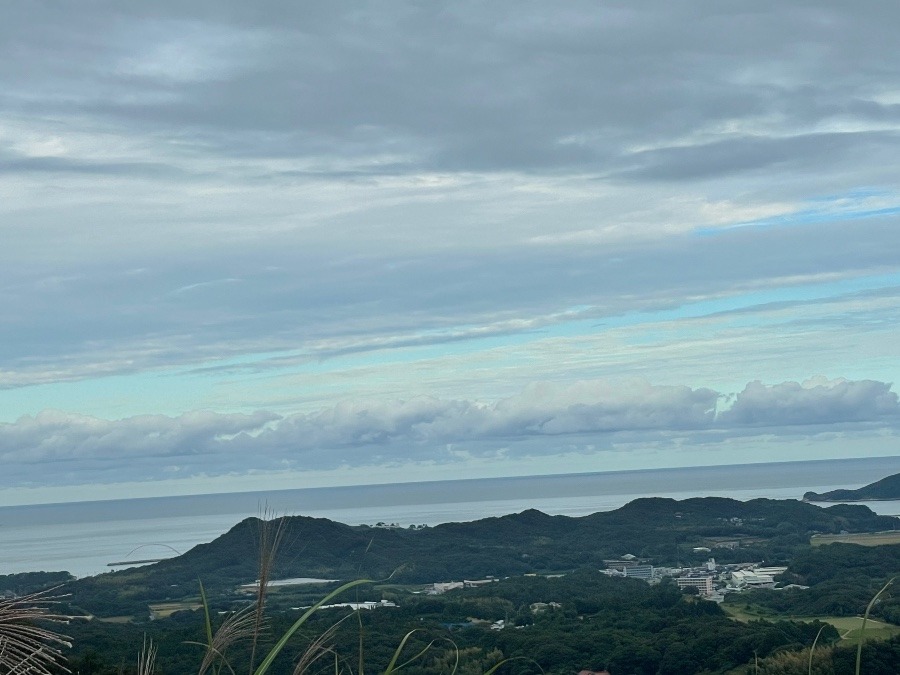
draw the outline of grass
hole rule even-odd
[[[900,531],[883,531],[885,532],[865,533],[853,533],[834,535],[813,535],[810,539],[811,546],[820,546],[835,543],[847,543],[856,544],[864,546],[874,546],[900,544]]]
[[[763,618],[779,618],[806,622],[819,621],[830,624],[838,630],[842,642],[856,646],[855,675],[861,675],[861,659],[863,646],[866,641],[874,639],[888,639],[900,633],[900,627],[875,620],[869,618],[870,611],[880,597],[889,589],[896,579],[896,577],[889,580],[870,601],[862,617],[837,617],[825,616],[811,617],[774,615],[751,605],[741,607],[724,605],[724,609],[732,618],[743,622]],[[831,659],[827,653],[823,658],[822,652],[815,652],[815,647],[823,630],[820,629],[815,641],[809,650],[806,665],[809,675],[813,673],[815,659]],[[795,658],[796,654],[785,653],[772,658],[789,659]]]
[[[819,616],[817,617],[788,617],[793,620],[809,622],[817,620],[831,624],[838,630],[842,640],[851,643],[856,643],[863,634],[863,617],[843,617]],[[900,627],[867,618],[864,631],[865,639],[887,639],[900,633]]]
[[[887,591],[890,586],[894,583],[896,577],[892,577],[876,594],[869,603],[865,611],[862,621],[859,633],[857,650],[855,671],[856,675],[860,675],[861,653],[863,644],[867,636],[864,633],[871,609],[878,600],[881,595]]]
[[[34,675],[48,675],[52,672],[69,672],[63,665],[65,661],[60,648],[71,646],[68,637],[34,622],[68,623],[73,617],[56,614],[53,610],[61,598],[53,595],[51,590],[0,601],[0,672]]]
[[[780,615],[765,611],[751,605],[749,609],[742,606],[722,604],[723,609],[734,619],[745,623],[750,621],[762,619],[771,620],[791,620],[807,622],[820,621],[828,623],[837,629],[843,641],[849,644],[857,643],[862,632],[863,617],[809,616]],[[900,626],[877,621],[870,618],[866,620],[864,635],[866,639],[887,639],[900,633]]]
[[[150,613],[154,619],[166,618],[179,611],[194,611],[202,608],[202,604],[199,602],[179,601],[181,602],[174,602],[158,603],[149,605]]]
[[[873,639],[888,639],[896,635],[900,634],[900,627],[869,619],[867,620],[863,633],[862,623],[862,619],[855,617],[858,621],[856,625],[845,633],[841,632],[841,638],[851,643],[858,643],[860,639],[864,636],[866,640]]]
[[[749,607],[723,603],[719,606],[732,618],[743,623],[746,623],[753,620],[766,619],[772,619],[777,617],[772,613],[761,609],[754,605]]]

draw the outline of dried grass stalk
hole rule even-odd
[[[138,658],[138,675],[154,675],[157,649],[154,645],[152,639],[148,640],[145,636],[145,640]]]
[[[206,647],[206,652],[198,672],[201,675],[213,668],[214,673],[218,671],[217,665],[224,665],[230,672],[234,673],[225,656],[226,650],[232,645],[253,636],[256,623],[255,607],[250,607],[231,614],[212,635],[209,643]]]
[[[249,667],[249,672],[254,673],[258,643],[264,629],[265,606],[266,598],[275,560],[285,532],[285,517],[275,518],[273,512],[266,506],[261,515],[258,534],[259,538],[259,555],[257,595],[255,605],[255,621],[253,629]]]
[[[9,675],[49,675],[60,671],[69,672],[65,665],[65,659],[61,649],[71,647],[70,638],[42,625],[47,622],[67,624],[73,617],[56,613],[52,610],[64,596],[53,596],[54,588],[44,591],[10,599],[0,600],[0,672]]]

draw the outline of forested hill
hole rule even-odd
[[[858,489],[840,489],[822,493],[808,492],[804,494],[803,499],[807,501],[832,502],[847,501],[882,500],[900,500],[900,474],[894,474]]]
[[[867,507],[842,505],[824,508],[794,500],[755,500],[744,502],[720,498],[700,498],[681,501],[655,498],[636,500],[617,510],[583,517],[550,516],[534,510],[501,517],[415,529],[350,526],[323,519],[295,516],[282,519],[282,540],[272,578],[313,577],[328,579],[384,579],[392,575],[396,582],[420,583],[565,571],[581,568],[604,568],[604,560],[629,554],[651,560],[654,565],[700,565],[712,554],[721,562],[748,560],[785,560],[808,542],[810,534],[894,529],[897,518],[875,515]],[[181,556],[152,565],[82,579],[72,584],[72,592],[97,597],[98,591],[128,588],[132,598],[146,600],[171,595],[176,587],[194,588],[200,578],[209,589],[224,589],[256,580],[261,521],[251,517],[210,543],[197,546]]]

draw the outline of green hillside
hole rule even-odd
[[[407,584],[603,568],[605,560],[628,554],[651,560],[656,565],[678,566],[703,563],[713,553],[720,562],[783,561],[807,544],[812,533],[869,532],[894,528],[896,518],[876,515],[863,506],[839,505],[823,508],[793,500],[755,500],[744,502],[721,498],[673,499],[638,499],[617,510],[583,517],[550,516],[534,510],[508,516],[415,529],[399,529],[346,525],[323,519],[295,516],[282,519],[282,542],[272,578],[308,577],[345,580],[358,578],[385,579]],[[105,616],[144,613],[148,603],[169,601],[194,595],[200,578],[211,592],[231,592],[238,585],[256,580],[261,520],[249,517],[212,542],[195,547],[183,555],[151,565],[81,579],[66,586],[74,604],[89,613]]]
[[[839,489],[823,493],[807,492],[802,498],[806,501],[831,502],[879,500],[895,500],[900,499],[900,474],[895,474],[860,488],[851,490],[847,489]]]

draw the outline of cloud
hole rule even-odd
[[[448,7],[362,2],[351,8],[326,3],[280,4],[267,16],[232,3],[214,16],[198,6],[159,3],[151,10],[141,7],[41,13],[5,10],[5,63],[29,62],[28,76],[10,66],[1,70],[6,108],[24,113],[77,114],[114,129],[147,130],[184,141],[185,132],[221,157],[341,157],[344,162],[386,172],[568,170],[604,172],[642,145],[663,146],[723,130],[751,131],[763,144],[825,124],[879,123],[884,129],[897,126],[897,106],[881,102],[899,53],[890,36],[885,8],[757,5],[752,13],[716,10],[695,3],[641,5],[577,3],[551,9],[536,3],[458,3]],[[821,158],[821,149],[812,142],[794,145],[794,160],[807,166]],[[371,162],[383,155],[402,156],[403,162]],[[684,178],[699,169],[686,165]]]
[[[823,296],[841,298],[845,293],[828,289],[830,283],[892,269],[900,254],[900,230],[891,219],[872,218],[848,228],[845,223],[802,224],[781,228],[737,228],[701,238],[684,236],[638,247],[510,247],[478,252],[348,255],[343,258],[298,250],[286,243],[277,250],[248,248],[207,259],[173,253],[173,259],[144,259],[145,266],[126,261],[110,266],[59,266],[43,275],[32,269],[7,269],[8,286],[0,288],[0,298],[7,310],[0,318],[6,338],[0,345],[0,386],[11,387],[176,366],[211,367],[213,359],[232,359],[243,354],[287,352],[297,363],[355,353],[400,351],[418,346],[461,344],[495,336],[539,337],[539,331],[579,319],[601,322],[621,315],[677,308],[700,298],[705,300],[750,297],[762,289],[821,285]],[[290,362],[272,357],[267,363],[253,358],[257,368],[285,367]],[[50,290],[43,279],[73,279]],[[141,275],[129,274],[134,267],[145,267]],[[810,305],[809,296],[794,301]]]
[[[806,425],[832,425],[851,422],[872,422],[888,420],[895,424],[900,418],[900,406],[897,394],[891,390],[891,384],[869,380],[858,381],[836,380],[831,381],[820,378],[802,383],[788,382],[768,386],[758,381],[751,382],[736,397],[732,406],[720,415],[719,422],[724,425],[766,426],[771,427]]]
[[[815,162],[828,163],[846,159],[850,154],[857,153],[872,158],[872,153],[891,152],[900,142],[900,134],[893,130],[803,134],[790,137],[770,137],[748,136],[730,138],[701,144],[657,149],[633,153],[624,161],[635,166],[618,172],[618,176],[634,179],[685,181],[715,179],[743,172],[778,169],[782,171],[799,170]]]
[[[330,447],[347,445],[401,443],[407,442],[441,444],[470,440],[511,439],[532,436],[552,436],[579,433],[609,433],[619,431],[705,427],[712,421],[717,394],[707,389],[693,390],[687,387],[653,386],[643,381],[626,381],[621,383],[583,382],[567,386],[537,385],[528,387],[521,394],[490,404],[467,401],[447,401],[423,397],[408,401],[368,404],[343,404],[320,414],[292,416],[279,426],[275,436],[283,434],[308,444]]]
[[[0,6],[0,334],[0,407],[23,435],[9,457],[57,457],[61,466],[111,477],[127,456],[134,471],[152,477],[158,457],[185,453],[184,472],[198,471],[197,451],[214,456],[219,471],[245,471],[249,462],[318,466],[408,460],[412,451],[444,462],[441,445],[461,440],[487,454],[505,443],[534,452],[581,435],[750,433],[769,424],[811,428],[818,412],[837,423],[878,425],[893,420],[888,390],[882,414],[862,382],[895,380],[900,198],[896,167],[900,129],[898,6],[761,0],[750,9],[696,2],[475,2],[277,2],[264,8],[236,0],[217,3],[160,2]],[[716,392],[739,391],[748,380],[801,379],[811,372],[843,372],[855,385],[749,387],[716,417]],[[574,383],[613,375],[693,387],[623,386],[613,392]],[[55,432],[39,414],[46,406],[65,410]],[[200,408],[219,411],[201,424],[181,415]],[[556,381],[552,394],[525,386],[532,380]],[[228,416],[255,409],[268,411],[259,419]]]
[[[271,413],[259,412],[250,415],[192,412],[173,418],[161,415],[145,415],[113,421],[49,410],[34,416],[25,416],[14,423],[0,426],[0,459],[5,463],[32,463],[86,461],[100,459],[127,466],[130,459],[138,457],[158,458],[185,455],[207,455],[220,448],[224,440],[240,433],[258,432],[267,424],[279,418]]]
[[[795,428],[811,425],[838,433],[854,423],[868,422],[894,429],[900,422],[898,399],[888,383],[823,379],[800,383],[790,382],[768,386],[751,381],[728,410],[715,415],[720,394],[705,388],[652,385],[643,380],[585,381],[564,385],[545,383],[531,385],[518,394],[492,403],[419,397],[407,400],[345,402],[320,412],[283,416],[261,411],[250,415],[197,412],[174,417],[145,415],[114,421],[49,411],[0,426],[0,458],[7,469],[3,487],[17,486],[29,465],[39,465],[48,483],[69,480],[76,474],[83,481],[121,481],[163,478],[176,465],[181,474],[221,475],[285,469],[314,470],[430,462],[437,466],[455,464],[461,457],[522,456],[553,456],[568,448],[593,453],[611,449],[618,443],[642,438],[649,444],[702,442],[712,434],[723,440],[756,434],[748,428],[764,427],[766,435],[796,435]]]
[[[118,162],[114,163],[94,162],[58,157],[6,157],[0,156],[0,174],[46,173],[51,174],[75,173],[89,175],[102,175],[161,176],[168,175],[175,177],[182,175],[182,171],[174,167],[148,162]]]

